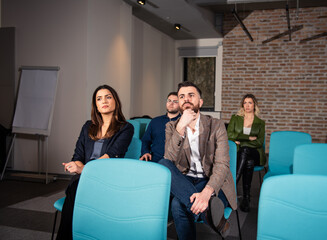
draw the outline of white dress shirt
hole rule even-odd
[[[200,159],[199,144],[199,128],[200,114],[195,125],[195,132],[193,133],[192,129],[188,127],[187,128],[187,136],[190,146],[190,152],[191,164],[189,172],[185,175],[200,178],[204,178],[204,173]]]

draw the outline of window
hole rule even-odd
[[[215,39],[206,39],[184,40],[180,40],[176,41],[176,80],[176,85],[180,82],[188,80],[195,83],[201,89],[204,102],[201,112],[205,114],[210,115],[216,118],[220,118],[221,108],[222,77],[222,67],[223,39],[217,38]]]
[[[184,81],[189,81],[194,83],[201,89],[202,93],[202,97],[204,101],[201,111],[215,111],[215,86],[216,64],[216,57],[193,57],[191,58],[184,58]]]

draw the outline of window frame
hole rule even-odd
[[[176,86],[179,83],[184,81],[184,57],[215,57],[216,67],[215,78],[214,111],[202,111],[200,112],[220,119],[222,110],[221,106],[222,98],[222,67],[223,45],[223,39],[218,38],[216,39],[208,39],[186,40],[180,40],[176,41]]]

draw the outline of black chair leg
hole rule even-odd
[[[54,235],[56,224],[57,217],[58,211],[59,210],[56,210],[55,215],[55,217],[53,227],[51,239],[53,240],[54,239]]]
[[[236,210],[237,221],[239,234],[239,239],[242,240],[241,230],[240,225],[239,217],[238,210]]]

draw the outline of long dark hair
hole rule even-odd
[[[103,124],[103,120],[101,115],[97,108],[96,103],[96,96],[98,91],[104,89],[105,89],[109,90],[112,95],[115,102],[115,108],[111,122],[106,134],[105,134],[104,138],[108,138],[113,136],[114,134],[120,130],[121,126],[125,124],[126,120],[122,112],[121,107],[121,102],[117,93],[113,88],[107,85],[102,85],[95,89],[95,90],[93,94],[92,101],[91,119],[92,123],[89,129],[89,137],[93,140],[99,140],[98,132],[101,132],[101,128]]]

